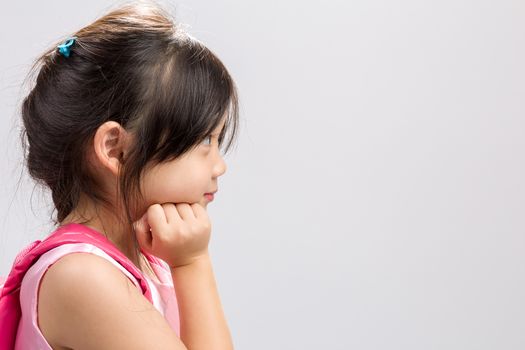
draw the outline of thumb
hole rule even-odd
[[[146,252],[151,253],[152,245],[152,237],[147,220],[147,213],[145,213],[139,220],[133,223],[134,230],[139,244]]]

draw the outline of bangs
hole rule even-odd
[[[234,81],[220,60],[208,49],[198,41],[190,38],[183,41],[174,38],[169,50],[157,64],[141,72],[144,79],[144,89],[140,95],[142,106],[141,110],[143,123],[142,129],[144,133],[141,138],[147,144],[143,146],[157,163],[176,158],[199,144],[225,120],[225,124],[219,135],[219,146],[225,154],[234,142],[238,127],[238,98]]]

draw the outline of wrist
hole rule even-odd
[[[180,269],[185,267],[197,265],[202,263],[203,262],[207,263],[210,262],[210,257],[208,252],[204,253],[190,258],[180,262],[178,262],[173,265],[169,265],[171,271]]]

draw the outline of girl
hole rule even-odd
[[[238,122],[238,102],[235,84],[224,65],[208,48],[185,32],[164,10],[154,4],[141,2],[120,7],[78,31],[46,52],[37,60],[36,83],[22,104],[23,136],[29,173],[38,182],[49,187],[57,214],[53,236],[60,243],[45,252],[36,253],[41,242],[35,242],[17,257],[16,265],[30,252],[35,256],[23,272],[13,268],[8,280],[17,273],[21,276],[19,321],[14,342],[15,349],[232,349],[233,345],[217,291],[208,250],[211,225],[206,209],[218,188],[218,178],[227,170],[220,151],[229,149],[235,139]],[[79,236],[92,239],[89,243],[70,239]]]

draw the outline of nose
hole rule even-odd
[[[215,178],[220,176],[224,174],[227,168],[226,163],[220,153],[217,153],[217,159],[214,165],[213,172],[213,177]]]

